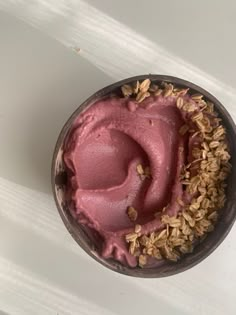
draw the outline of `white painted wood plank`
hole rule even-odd
[[[150,314],[156,314],[157,310],[165,314],[198,314],[217,315],[223,314],[227,309],[227,314],[235,314],[236,310],[235,298],[236,286],[235,260],[236,254],[236,246],[234,240],[236,236],[236,228],[234,228],[221,246],[206,260],[192,269],[179,275],[163,279],[135,279],[123,276],[106,269],[94,261],[80,249],[68,234],[62,223],[56,210],[51,196],[31,190],[0,178],[0,251],[0,309],[15,314],[31,314],[36,302],[38,309],[38,314],[53,314],[54,310],[62,314],[76,314],[76,308],[79,314],[94,314],[96,309],[97,314],[123,314],[135,312],[136,315],[143,314],[147,308]]]
[[[148,20],[148,13],[144,13],[142,19],[136,19],[132,12],[142,13],[143,3],[135,11],[131,1],[127,9],[127,1],[61,0],[7,0],[0,0],[0,8],[11,15],[0,12],[0,133],[1,153],[0,176],[8,179],[0,179],[0,310],[10,315],[37,314],[138,314],[198,314],[209,315],[236,314],[236,275],[235,271],[236,247],[234,240],[236,236],[235,226],[221,246],[208,258],[198,266],[182,274],[164,279],[149,280],[128,278],[114,273],[97,264],[80,249],[68,234],[60,219],[51,196],[38,191],[50,191],[50,164],[53,147],[61,126],[78,104],[98,89],[118,79],[141,73],[165,73],[189,79],[207,89],[220,99],[236,120],[236,79],[234,82],[234,59],[235,43],[230,41],[236,26],[235,13],[235,2],[230,0],[206,3],[202,0],[192,6],[204,6],[204,22],[195,19],[195,12],[191,8],[191,2],[183,0],[188,17],[174,28],[175,14],[180,15],[181,10],[169,2],[164,3],[159,23],[166,18],[170,25],[157,30],[152,26],[154,15]],[[182,36],[186,20],[189,34],[194,33],[201,43],[213,37],[212,45],[208,43],[206,54],[196,53],[196,44],[187,39],[184,52],[177,39]],[[217,34],[221,34],[219,51],[210,60],[210,51],[217,43]],[[11,17],[16,16],[39,29],[38,31]],[[198,35],[204,30],[203,23],[209,23],[206,34]],[[171,30],[173,37],[171,43],[165,39]],[[80,47],[81,51],[78,55],[71,50],[75,47]],[[159,1],[150,1],[150,6],[154,9]],[[56,39],[58,43],[45,36],[42,31]],[[125,2],[127,10],[121,15],[123,8]],[[217,12],[210,11],[213,4]],[[214,27],[210,24],[218,18]]]

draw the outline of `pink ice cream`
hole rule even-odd
[[[176,106],[176,97],[148,97],[140,104],[125,98],[111,97],[98,101],[80,114],[74,122],[64,145],[64,160],[69,174],[68,195],[71,202],[71,212],[78,222],[96,231],[103,241],[101,255],[106,258],[113,258],[131,266],[137,266],[136,258],[130,255],[124,236],[129,232],[133,232],[135,224],[141,224],[143,233],[149,233],[162,227],[160,220],[156,214],[161,213],[163,207],[168,206],[165,211],[170,215],[174,215],[179,209],[178,198],[182,198],[183,190],[180,181],[180,172],[187,155],[187,140],[178,133],[184,122],[180,112]],[[141,179],[136,168],[138,164],[151,167],[151,178]],[[127,209],[130,205],[138,211],[138,217],[135,223],[131,221],[127,215]]]

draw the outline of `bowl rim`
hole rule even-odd
[[[189,81],[174,76],[153,74],[145,74],[127,78],[111,84],[99,90],[93,94],[76,108],[76,109],[68,119],[62,128],[56,143],[53,155],[51,167],[51,181],[53,196],[59,213],[62,220],[68,231],[77,243],[85,252],[102,265],[112,270],[121,274],[135,277],[148,278],[159,278],[174,275],[180,273],[189,269],[203,261],[206,258],[221,244],[230,231],[236,219],[236,195],[234,204],[232,203],[233,210],[234,210],[230,221],[227,226],[223,226],[223,232],[217,239],[212,246],[206,248],[203,254],[199,255],[189,263],[179,266],[178,262],[173,265],[178,268],[172,268],[172,270],[167,270],[155,272],[155,268],[133,268],[122,265],[118,262],[109,259],[105,259],[98,255],[92,245],[93,244],[88,244],[88,238],[79,223],[72,224],[71,220],[73,220],[70,214],[59,203],[56,186],[56,163],[60,149],[70,128],[71,124],[78,115],[86,108],[102,97],[110,94],[125,84],[129,84],[138,80],[141,81],[149,78],[152,81],[168,82],[178,86],[182,86],[190,89],[190,90],[201,94],[214,104],[218,112],[233,134],[236,138],[236,126],[230,114],[217,98],[207,91],[199,86]]]

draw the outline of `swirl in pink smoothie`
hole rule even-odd
[[[113,258],[131,266],[136,266],[137,262],[135,257],[130,254],[124,236],[128,233],[133,232],[135,224],[140,224],[142,228],[142,235],[162,228],[158,213],[162,213],[163,207],[167,206],[165,211],[170,215],[175,215],[179,210],[178,198],[183,198],[183,189],[180,180],[180,172],[187,156],[187,139],[178,133],[185,120],[176,106],[176,97],[166,97],[158,96],[147,98],[139,105],[134,101],[125,98],[109,97],[98,101],[85,110],[75,119],[64,145],[64,159],[69,177],[68,190],[68,195],[71,202],[71,212],[78,222],[97,232],[101,237],[103,243],[100,255],[106,258]],[[141,179],[136,169],[138,164],[151,167],[151,178]],[[127,209],[130,205],[138,211],[138,217],[135,223],[131,221],[127,215]]]

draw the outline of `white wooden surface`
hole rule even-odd
[[[164,73],[186,78],[204,87],[217,96],[236,120],[236,93],[235,64],[236,46],[233,38],[236,27],[236,5],[234,1],[190,1],[184,0],[176,2],[150,1],[140,2],[134,1],[96,0],[47,0],[15,1],[0,0],[0,69],[0,142],[1,146],[0,181],[0,311],[9,315],[34,314],[123,314],[203,314],[236,314],[236,247],[235,242],[236,226],[222,245],[208,258],[198,266],[182,274],[164,279],[145,280],[128,278],[114,273],[97,264],[80,249],[67,233],[57,213],[50,191],[50,166],[53,147],[62,125],[78,104],[98,89],[118,79],[141,73]],[[76,47],[82,48],[79,54],[72,50]]]

